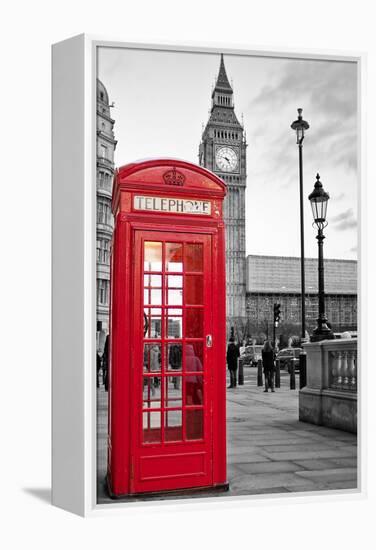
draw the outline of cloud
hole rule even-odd
[[[345,211],[332,218],[331,223],[334,224],[335,229],[340,230],[344,230],[354,228],[357,226],[357,221],[355,218],[353,209],[351,207]]]
[[[342,193],[332,195],[332,194],[330,195],[331,199],[336,200],[334,201],[339,201],[344,199],[346,196],[347,195],[343,192],[340,192]]]
[[[283,107],[286,103],[290,103],[292,99],[295,101],[301,98],[308,99],[312,105],[318,106],[320,111],[335,131],[337,122],[356,115],[356,63],[345,63],[298,60],[294,60],[285,62],[285,70],[278,73],[281,77],[263,88],[260,93],[252,102],[252,106],[266,103],[272,112]]]
[[[258,95],[248,104],[247,111],[250,117],[257,112],[259,123],[248,132],[250,142],[256,145],[262,141],[268,142],[267,150],[260,159],[265,164],[270,175],[277,174],[280,179],[286,178],[297,162],[297,152],[294,148],[294,138],[290,125],[297,107],[304,107],[303,116],[306,116],[310,124],[304,143],[304,160],[307,171],[317,172],[321,167],[345,170],[354,173],[357,168],[357,125],[356,121],[357,109],[356,65],[352,63],[288,60],[278,70],[271,74],[270,83],[262,88]]]

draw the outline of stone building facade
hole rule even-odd
[[[96,226],[97,256],[97,291],[96,308],[97,330],[97,349],[103,351],[105,338],[109,330],[110,248],[113,229],[113,218],[111,210],[112,184],[114,169],[114,153],[116,146],[113,129],[115,121],[111,117],[108,93],[101,81],[97,80],[97,166],[96,170],[97,196],[97,222]]]
[[[215,86],[211,95],[211,107],[209,119],[203,131],[199,151],[199,164],[212,171],[225,181],[227,188],[227,194],[224,205],[224,218],[226,226],[226,286],[227,328],[228,334],[231,326],[241,328],[246,322],[246,247],[245,222],[246,156],[246,139],[243,125],[238,121],[234,108],[233,90],[226,73],[223,56],[221,55],[219,71]]]
[[[248,332],[268,332],[270,337],[273,325],[273,303],[281,303],[281,316],[280,331],[286,325],[299,327],[301,323],[300,282],[300,257],[286,257],[251,255],[247,257],[247,306]],[[326,259],[324,263],[325,283],[325,306],[326,314],[334,332],[341,332],[351,330],[357,330],[357,261],[348,260]],[[315,327],[318,314],[318,259],[305,258],[306,309],[306,326],[310,333]]]

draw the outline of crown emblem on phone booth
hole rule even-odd
[[[173,169],[168,171],[163,174],[163,178],[165,182],[165,184],[170,185],[176,185],[181,186],[183,185],[185,180],[185,176],[174,167]]]

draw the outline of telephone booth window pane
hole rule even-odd
[[[203,426],[204,420],[203,409],[195,409],[191,410],[187,409],[185,414],[186,440],[193,440],[202,439],[204,434],[204,424]]]
[[[144,331],[146,328],[145,338],[161,338],[161,329],[162,325],[161,314],[161,308],[145,308],[144,311],[146,318],[146,326],[144,317]]]
[[[161,408],[161,378],[157,377],[143,376],[143,408]]]
[[[161,275],[147,274],[148,275],[144,275],[144,287],[162,287],[162,279]]]
[[[170,316],[166,318],[167,320],[166,332],[167,338],[181,338],[182,336],[182,317],[170,317]]]
[[[190,375],[185,377],[185,405],[203,405],[203,377],[200,375]]]
[[[190,305],[203,305],[203,275],[185,275],[185,304]]]
[[[168,376],[165,380],[165,408],[176,408],[182,406],[182,376]]]
[[[182,309],[180,308],[168,308],[168,315],[172,317],[173,316],[181,316],[182,314]]]
[[[144,344],[144,353],[143,364],[145,372],[161,372],[161,344],[151,343],[153,344]]]
[[[185,311],[185,337],[190,338],[198,338],[203,337],[203,310],[200,308],[187,308]]]
[[[203,272],[203,244],[185,244],[185,256],[184,261],[185,267],[185,271],[194,272]]]
[[[164,437],[165,441],[182,441],[182,411],[165,411],[165,428]]]
[[[148,289],[144,289],[144,304],[147,305],[161,305],[162,301],[162,290],[160,289],[156,289],[150,288]]]
[[[167,278],[167,286],[170,288],[174,288],[181,289],[183,286],[183,277],[179,275],[169,275],[165,278]]]
[[[183,272],[183,248],[181,244],[177,243],[166,243],[165,256],[166,270],[170,272]]]
[[[162,271],[162,242],[144,242],[144,271]]]
[[[167,370],[172,371],[178,372],[182,370],[182,344],[178,343],[174,344],[168,344],[166,349],[167,353],[166,361],[165,363]]]
[[[157,443],[161,442],[161,411],[155,412],[148,411],[143,413],[143,443]]]
[[[185,349],[185,371],[188,372],[194,372],[192,371],[198,372],[203,371],[204,358],[203,357],[203,346],[202,342],[191,342],[186,344]]]
[[[183,293],[182,289],[168,289],[167,294],[167,301],[168,305],[182,305],[183,301]]]

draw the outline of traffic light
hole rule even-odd
[[[276,303],[274,305],[274,323],[279,323],[281,316],[280,307],[281,309],[281,305],[282,304]]]

